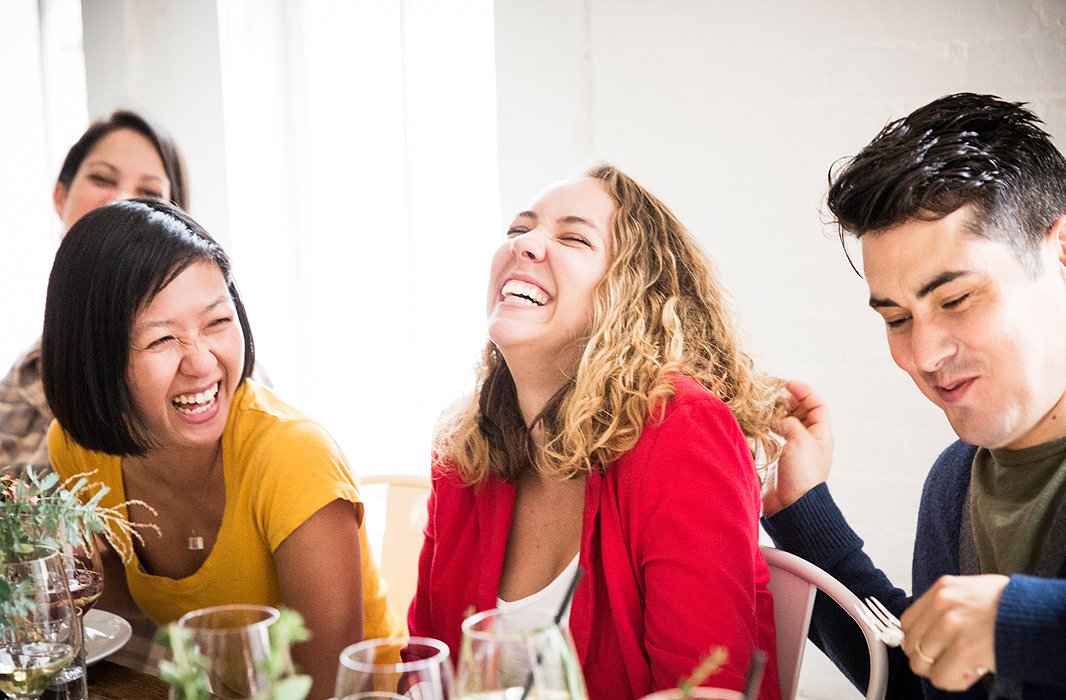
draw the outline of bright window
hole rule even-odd
[[[358,473],[427,471],[432,426],[441,410],[470,388],[471,369],[484,341],[485,288],[492,245],[501,237],[497,190],[493,21],[491,0],[379,0],[270,3],[236,0],[220,4],[223,78],[232,256],[256,335],[258,353],[281,396],[323,424],[338,439]]]

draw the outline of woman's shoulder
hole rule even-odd
[[[724,400],[715,394],[693,377],[685,375],[674,374],[667,377],[673,387],[673,396],[666,402],[663,412],[663,423],[670,419],[677,420],[692,419],[693,415],[700,416],[709,416],[726,420],[732,423],[736,422],[731,410]]]
[[[435,451],[432,455],[431,466],[431,479],[434,490],[438,492],[447,491],[468,492],[473,496],[475,492],[494,489],[498,484],[503,483],[498,477],[490,475],[478,483],[468,483],[457,463]]]
[[[67,472],[72,466],[80,470],[87,464],[91,463],[95,464],[106,461],[118,460],[118,457],[86,449],[73,439],[62,427],[57,420],[53,419],[47,431],[48,454],[56,471],[65,478],[71,475]]]
[[[293,478],[308,479],[318,475],[350,481],[352,470],[340,446],[324,427],[284,402],[269,389],[250,380],[245,381],[235,397],[235,403],[223,435],[223,456],[245,473],[256,473],[269,480]]]
[[[302,442],[325,442],[335,447],[335,441],[320,424],[283,400],[270,389],[250,379],[246,379],[236,394],[226,430],[240,444],[253,443],[266,440],[272,441],[281,439]]]
[[[681,375],[672,375],[669,379],[675,391],[662,407],[661,412],[652,410],[639,439],[632,449],[621,457],[616,464],[646,474],[665,469],[675,474],[679,468],[705,471],[706,462],[718,463],[750,460],[750,452],[746,439],[728,405],[694,378]],[[690,459],[683,465],[678,464],[681,455],[689,455]]]

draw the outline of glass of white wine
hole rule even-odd
[[[550,613],[536,614],[527,610],[520,616],[504,610],[493,609],[470,616],[462,624],[462,644],[456,680],[456,698],[471,700],[586,700],[587,696],[582,673],[569,631],[557,625]]]
[[[350,646],[341,651],[335,691],[337,700],[448,700],[452,697],[453,679],[448,647],[439,640],[421,637],[369,639]]]
[[[51,679],[75,658],[78,642],[77,617],[71,600],[61,556],[55,550],[39,549],[27,555],[0,565],[0,581],[6,589],[8,599],[0,619],[0,690],[13,700],[34,700],[40,696]]]

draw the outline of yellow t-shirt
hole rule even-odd
[[[352,503],[359,517],[365,638],[393,636],[402,632],[387,609],[384,590],[362,526],[363,507],[352,472],[338,445],[322,427],[295,411],[264,386],[247,379],[236,392],[222,436],[222,462],[226,492],[225,509],[215,545],[200,568],[188,577],[177,579],[145,573],[136,555],[125,569],[128,588],[137,606],[157,624],[170,623],[189,611],[209,606],[237,603],[275,605],[281,603],[272,554],[287,536],[321,508],[338,498]],[[115,507],[126,500],[119,457],[82,449],[54,421],[49,429],[48,448],[54,468],[62,478],[97,469],[90,481],[100,481],[111,489],[102,499],[102,506]]]

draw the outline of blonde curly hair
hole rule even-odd
[[[770,427],[783,410],[782,381],[759,373],[748,355],[741,351],[726,299],[711,263],[694,238],[662,202],[613,165],[601,164],[584,175],[602,181],[617,206],[611,222],[612,263],[596,291],[586,344],[574,377],[554,396],[529,427],[519,413],[514,384],[504,358],[490,340],[477,367],[475,393],[443,418],[434,446],[439,457],[453,463],[466,483],[475,484],[494,474],[512,482],[529,468],[562,480],[604,469],[635,445],[647,420],[659,421],[674,391],[670,375],[685,375],[695,379],[729,406],[749,442],[754,457],[763,465],[773,462],[781,449]],[[532,440],[533,427],[541,427],[543,439],[539,446]]]

